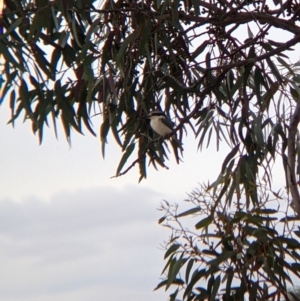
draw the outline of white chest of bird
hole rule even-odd
[[[166,121],[166,117],[162,116],[151,116],[150,121],[150,125],[153,130],[159,135],[164,137],[165,136],[171,133],[173,129],[171,122],[167,123]]]
[[[155,132],[159,135],[164,137],[165,136],[171,133],[173,130],[174,123],[166,117],[166,115],[161,111],[152,111],[147,117],[149,120],[150,118],[150,125],[154,132]]]

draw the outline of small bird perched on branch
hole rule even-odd
[[[151,111],[147,117],[149,120],[150,118],[150,125],[153,130],[159,135],[163,137],[173,132],[174,123],[169,119],[166,116],[162,111]]]
[[[154,132],[156,132],[159,136],[164,137],[171,134],[173,132],[174,124],[162,111],[151,111],[147,117],[149,120],[150,118],[150,125]],[[182,153],[183,150],[182,145],[182,144],[176,137],[174,133],[171,137],[171,143],[175,152],[179,147]],[[177,154],[176,157],[177,163],[179,160]]]

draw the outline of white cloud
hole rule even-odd
[[[151,292],[159,281],[160,273],[165,264],[162,259],[165,252],[159,250],[161,242],[171,234],[156,223],[161,214],[156,210],[162,198],[178,202],[186,197],[186,193],[196,186],[198,181],[208,180],[208,176],[216,176],[224,153],[217,156],[210,151],[197,153],[197,140],[185,141],[184,163],[176,165],[171,153],[170,170],[161,169],[157,172],[152,168],[148,168],[148,178],[138,185],[139,172],[137,167],[122,177],[109,179],[114,174],[121,156],[120,152],[111,139],[107,149],[105,161],[101,158],[99,140],[92,137],[73,134],[71,150],[64,140],[63,134],[59,134],[60,142],[53,137],[53,129],[45,129],[45,140],[40,148],[37,144],[37,138],[32,135],[29,124],[21,125],[19,121],[15,130],[0,123],[1,138],[0,161],[1,168],[0,213],[0,301],[67,301],[107,299],[111,301],[120,300],[140,300],[147,301],[167,300],[167,295],[163,291]],[[0,119],[9,120],[9,110],[3,106],[0,111]]]
[[[157,220],[162,214],[154,209],[158,206],[161,198],[159,194],[149,189],[133,186],[127,186],[123,189],[118,189],[111,187],[84,189],[71,193],[66,191],[58,193],[47,202],[41,200],[28,198],[22,202],[17,202],[7,199],[0,201],[0,300],[15,301],[55,300],[74,301],[85,300],[108,299],[112,301],[123,300],[164,300],[168,297],[163,291],[152,293],[153,289],[159,281],[160,273],[163,267],[163,251],[159,250],[159,244],[170,234],[157,224]]]

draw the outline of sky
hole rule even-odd
[[[52,128],[46,129],[44,141],[40,147],[37,137],[33,135],[30,124],[18,120],[15,127],[6,124],[9,119],[9,110],[5,102],[0,108],[0,133],[1,137],[0,158],[1,171],[0,176],[0,301],[31,301],[44,300],[69,301],[94,300],[108,298],[112,301],[142,300],[147,301],[167,300],[168,294],[161,290],[153,292],[154,287],[161,281],[160,274],[165,264],[163,260],[164,253],[163,244],[171,233],[156,222],[163,214],[157,209],[163,199],[173,203],[181,203],[194,188],[198,187],[199,182],[217,177],[224,154],[209,151],[197,152],[197,143],[195,139],[186,139],[184,143],[184,162],[178,166],[170,153],[169,170],[163,169],[157,171],[148,168],[148,178],[138,184],[139,175],[137,167],[123,177],[111,178],[115,172],[122,153],[110,137],[105,160],[101,156],[99,139],[87,134],[83,136],[76,133],[72,135],[72,147],[68,144],[60,128],[57,141]]]

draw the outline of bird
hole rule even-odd
[[[150,118],[150,125],[154,132],[163,137],[173,132],[174,123],[169,119],[166,116],[163,111],[151,111],[147,117],[149,120]]]
[[[173,129],[175,124],[166,116],[164,112],[160,111],[151,111],[147,116],[148,119],[150,119],[150,125],[153,131],[162,137],[165,137],[173,132]],[[173,146],[177,148],[179,147],[181,151],[183,151],[182,144],[176,137],[174,133],[171,138],[172,146]]]

